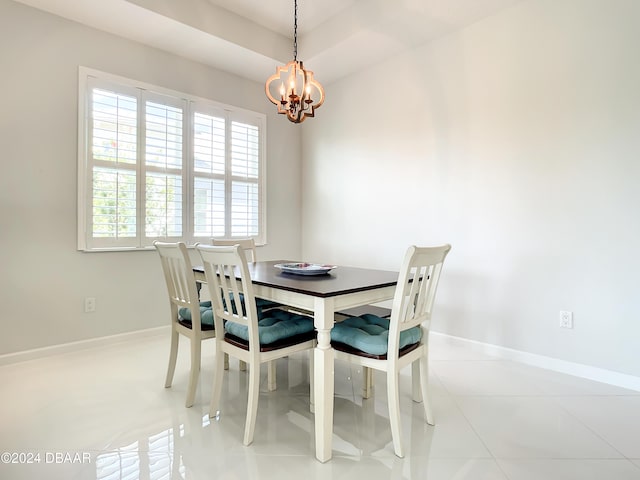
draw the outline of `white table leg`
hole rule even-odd
[[[314,387],[315,407],[315,430],[316,458],[321,462],[325,462],[331,459],[332,455],[333,412],[334,400],[334,353],[330,343],[330,334],[334,321],[334,308],[332,299],[315,298],[314,323],[317,330],[317,346],[314,351],[314,375],[315,383]]]

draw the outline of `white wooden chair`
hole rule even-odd
[[[257,261],[257,256],[255,240],[250,238],[224,239],[212,238],[211,243],[215,246],[229,246],[238,245],[244,250],[247,261],[253,263]],[[276,370],[276,363],[270,362],[268,366],[268,390],[273,391],[277,389]],[[268,300],[257,298],[256,303],[259,315],[273,308],[279,308],[283,306]],[[246,364],[240,360],[239,370],[246,371]]]
[[[239,246],[221,246],[195,245],[201,257],[212,302],[215,325],[217,330],[216,343],[216,363],[209,417],[216,417],[220,409],[220,401],[223,378],[222,357],[225,353],[247,363],[249,367],[248,401],[243,444],[248,446],[253,441],[259,396],[260,368],[261,364],[271,362],[301,351],[314,349],[316,342],[312,318],[277,309],[270,311],[270,317],[261,319],[263,325],[259,325],[255,298],[244,252]],[[311,390],[311,398],[313,398],[313,376],[310,372]],[[242,292],[244,296],[244,303],[236,302]],[[310,371],[313,372],[313,355],[310,355]]]
[[[412,399],[417,402],[423,401],[426,420],[428,424],[433,425],[434,421],[429,399],[428,366],[428,339],[431,317],[438,283],[444,260],[451,248],[449,244],[437,247],[419,247],[411,246],[406,253],[402,266],[392,305],[390,320],[367,314],[357,317],[349,318],[335,325],[331,334],[336,359],[343,360],[363,367],[387,372],[387,389],[390,423],[395,454],[399,457],[404,456],[401,432],[399,401],[399,371],[407,365],[412,364]]]
[[[214,326],[212,309],[200,305],[193,268],[184,242],[171,243],[155,241],[154,245],[160,256],[163,271],[167,287],[170,306],[171,332],[171,346],[169,362],[165,383],[166,388],[171,387],[175,371],[179,342],[179,334],[183,335],[190,339],[191,363],[187,393],[186,407],[191,407],[194,402],[201,365],[201,342],[207,339],[214,338],[216,334]]]

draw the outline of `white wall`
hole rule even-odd
[[[257,252],[262,259],[296,257],[300,252],[300,142],[297,127],[277,118],[263,92],[263,86],[39,11],[7,0],[0,0],[0,176],[0,328],[0,354],[19,351],[168,324],[166,292],[155,251],[136,252],[84,253],[76,251],[77,120],[78,66],[82,65],[268,114],[268,244]],[[97,297],[97,311],[91,315],[82,312],[85,296]]]
[[[433,330],[515,349],[633,375],[640,376],[640,223],[637,211],[640,204],[640,61],[640,3],[636,0],[531,0],[327,87],[325,105],[303,130],[303,256],[310,260],[397,269],[408,244],[431,245],[449,242],[454,246],[443,271]],[[565,331],[558,328],[559,310],[574,311],[575,329]]]

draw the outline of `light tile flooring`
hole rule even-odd
[[[322,465],[314,458],[313,417],[309,411],[307,356],[299,355],[278,362],[278,390],[270,393],[262,388],[254,443],[248,447],[241,445],[246,405],[246,376],[232,359],[223,390],[223,411],[218,420],[210,420],[207,413],[213,373],[214,343],[204,343],[202,379],[194,407],[184,408],[188,363],[188,344],[183,339],[173,388],[163,388],[168,349],[168,335],[154,335],[149,338],[13,364],[0,367],[0,451],[2,455],[0,479],[301,479],[554,480],[617,480],[640,479],[640,393],[489,357],[447,337],[432,336],[431,384],[436,427],[429,427],[422,419],[422,407],[410,400],[409,368],[402,378],[403,437],[408,454],[403,460],[393,456],[383,376],[376,376],[374,396],[364,402],[360,396],[361,374],[338,362],[335,369],[336,391],[332,461]]]

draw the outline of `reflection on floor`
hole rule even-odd
[[[242,438],[245,415],[247,377],[233,361],[225,379],[221,417],[209,420],[207,409],[213,376],[214,343],[204,344],[202,377],[194,407],[184,408],[188,366],[188,343],[182,343],[173,388],[163,389],[169,343],[167,335],[154,335],[143,341],[128,342],[0,367],[0,425],[0,479],[252,479],[362,479],[495,480],[580,479],[640,479],[640,393],[489,357],[447,337],[432,336],[431,378],[436,427],[429,427],[422,419],[421,405],[411,402],[409,369],[402,378],[403,435],[408,456],[402,460],[394,456],[388,419],[384,376],[376,376],[373,398],[363,401],[360,395],[361,373],[336,363],[333,460],[323,465],[314,458],[313,417],[309,410],[307,356],[297,355],[277,363],[278,390],[274,392],[261,391],[254,445],[243,447]]]

